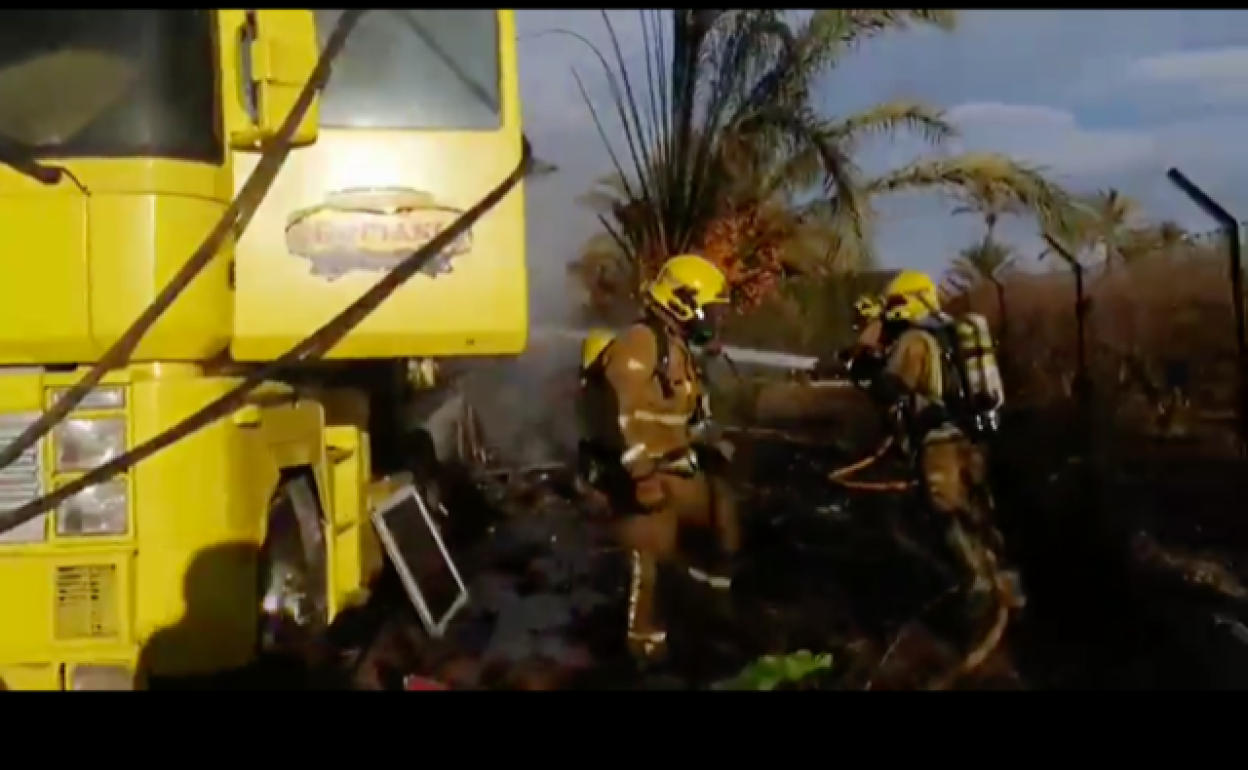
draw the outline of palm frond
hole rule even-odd
[[[895,101],[883,103],[838,121],[830,122],[825,131],[837,141],[855,143],[869,137],[884,135],[891,136],[900,132],[911,132],[923,137],[929,144],[938,145],[956,136],[958,131],[945,117],[944,111],[917,102],[905,101]]]
[[[1070,194],[1044,176],[1040,170],[1019,163],[1003,155],[988,153],[970,153],[953,157],[920,160],[867,182],[864,187],[871,195],[888,194],[912,190],[939,189],[956,198],[970,189],[994,188],[1001,196],[1016,203],[1020,208],[1034,214],[1041,222],[1059,225],[1069,222],[1076,205]]]
[[[956,27],[958,16],[956,11],[942,10],[829,10],[815,11],[799,31],[798,39],[803,41],[808,65],[812,70],[821,71],[834,65],[841,56],[869,40],[886,33],[903,31],[916,26],[929,26],[948,31]]]
[[[971,214],[982,217],[990,235],[1001,217],[1025,213],[1017,200],[1004,189],[990,182],[982,183],[973,182],[970,186],[958,191],[955,197],[963,203],[953,209],[952,214],[956,216]]]
[[[577,81],[614,170],[579,201],[599,215],[604,234],[577,268],[599,279],[608,274],[640,282],[663,256],[697,249],[733,262],[730,273],[751,282],[771,265],[789,275],[820,276],[873,264],[874,197],[906,190],[936,189],[959,199],[958,213],[974,211],[988,220],[1016,209],[1033,213],[1045,224],[1066,226],[1074,201],[1037,171],[990,153],[923,160],[868,180],[853,159],[862,142],[910,132],[937,146],[957,134],[942,111],[917,102],[892,101],[852,115],[830,118],[819,113],[812,95],[816,82],[857,46],[886,33],[920,27],[950,30],[958,18],[955,12],[936,10],[816,10],[797,22],[786,11],[677,9],[668,11],[640,11],[644,60],[630,72],[610,19],[604,16],[610,45],[593,49],[606,80],[609,105],[593,105],[578,74]]]
[[[959,286],[964,290],[984,282],[998,279],[1012,268],[1016,258],[1011,247],[990,237],[985,237],[980,240],[962,249],[951,264],[947,276],[953,285]]]

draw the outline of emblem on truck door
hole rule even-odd
[[[461,210],[438,203],[431,194],[407,188],[361,188],[331,192],[322,204],[297,211],[288,217],[286,225],[286,243],[289,252],[308,261],[314,273],[331,281],[353,272],[381,272],[393,268],[397,263],[428,242],[461,215]],[[423,272],[432,277],[452,272],[454,259],[471,250],[472,238],[470,230],[446,248],[427,265]]]

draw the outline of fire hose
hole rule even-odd
[[[1009,604],[1001,599],[998,588],[998,601],[994,612],[993,623],[971,651],[952,669],[925,686],[925,690],[942,691],[951,689],[959,678],[976,670],[998,649],[1009,622]],[[897,492],[909,490],[916,486],[916,481],[854,482],[847,478],[871,466],[886,454],[894,444],[894,437],[888,437],[874,453],[861,460],[833,471],[829,475],[829,479],[834,483],[851,490],[874,492]],[[925,606],[911,622],[902,628],[879,663],[879,669],[883,666],[910,627],[933,606],[952,592],[946,591]],[[865,689],[873,688],[870,680]]]
[[[868,482],[853,481],[848,478],[869,467],[886,455],[895,443],[891,437],[883,442],[874,453],[860,460],[829,472],[829,480],[841,487],[857,491],[886,492],[897,492],[909,490],[917,483],[913,481],[890,481]],[[784,431],[765,428],[748,428],[732,426],[725,429],[726,433],[750,436],[779,438],[791,443],[815,444],[815,441],[802,441]]]
[[[829,479],[835,484],[844,488],[856,491],[879,492],[899,492],[911,489],[917,484],[913,480],[868,482],[853,481],[848,478],[871,466],[885,455],[892,448],[894,441],[891,435],[880,445],[874,453],[865,458],[830,472]],[[749,435],[785,437],[788,441],[793,439],[782,431],[763,428],[737,428],[735,431]],[[731,358],[725,352],[721,356],[727,363],[733,376],[740,382],[746,381]]]
[[[521,156],[515,168],[497,186],[423,246],[410,253],[365,293],[324,325],[276,359],[249,371],[237,386],[176,425],[55,490],[17,508],[0,513],[0,534],[52,510],[80,491],[108,480],[165,448],[238,410],[252,390],[294,365],[307,362],[324,354],[375,310],[387,298],[493,209],[526,175],[533,157],[528,137],[522,137]],[[228,236],[244,230],[290,152],[290,140],[316,94],[329,77],[331,65],[365,10],[349,10],[342,14],[309,79],[274,140],[218,224],[170,283],[101,360],[39,419],[0,453],[0,470],[40,440],[82,401],[110,369],[124,365],[139,341],[213,257]]]
[[[833,471],[829,475],[829,479],[834,483],[845,488],[858,491],[893,492],[905,491],[915,487],[915,482],[911,480],[903,481],[859,482],[849,480],[850,477],[871,466],[879,460],[893,447],[894,439],[889,436],[874,453],[863,459]]]

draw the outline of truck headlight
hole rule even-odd
[[[70,691],[130,691],[134,689],[133,676],[127,667],[120,665],[84,665],[76,665],[71,671],[70,680]]]
[[[125,477],[119,477],[106,482],[89,487],[71,497],[58,508],[56,515],[56,529],[58,536],[125,535],[128,530],[128,491]]]
[[[59,472],[88,471],[120,455],[125,451],[126,441],[125,421],[121,418],[74,418],[63,421],[54,432],[55,470]]]
[[[115,410],[124,408],[126,401],[124,388],[116,386],[103,386],[92,389],[74,409],[79,410]],[[65,395],[69,388],[54,388],[52,392],[52,400],[56,401]]]

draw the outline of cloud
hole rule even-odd
[[[1236,150],[1248,130],[1248,114],[1204,117],[1128,127],[1100,128],[1084,125],[1073,112],[1043,105],[974,102],[955,106],[948,114],[962,129],[958,150],[1002,152],[1046,168],[1054,178],[1079,194],[1114,187],[1138,201],[1149,218],[1174,220],[1190,230],[1203,231],[1213,226],[1209,218],[1166,179],[1165,171],[1176,166],[1228,209],[1248,214],[1248,158]],[[884,225],[879,249],[887,262],[939,271],[956,251],[978,237],[979,225],[970,218],[952,218],[950,202],[929,196],[883,203]],[[1006,222],[1002,233],[1019,247],[1025,257],[1035,255],[1040,249],[1033,222],[1012,220]]]
[[[969,103],[952,108],[948,114],[963,129],[961,144],[964,149],[998,151],[1045,167],[1078,193],[1114,186],[1143,202],[1150,215],[1188,220],[1192,226],[1202,226],[1198,216],[1187,210],[1188,203],[1163,176],[1168,168],[1179,167],[1228,204],[1248,210],[1248,160],[1238,149],[1248,128],[1248,113],[1229,115],[1209,115],[1167,122],[1105,128],[1085,126],[1073,112],[1043,105],[992,103]]]
[[[1126,69],[1125,80],[1146,87],[1164,87],[1171,90],[1171,95],[1183,95],[1187,98],[1195,97],[1216,104],[1241,103],[1248,100],[1248,45],[1213,49],[1174,52],[1145,57],[1135,60]]]
[[[960,127],[962,134],[958,143],[966,149],[987,150],[1004,153],[1023,161],[1049,169],[1059,175],[1073,177],[1109,174],[1131,168],[1146,160],[1156,149],[1156,137],[1138,131],[1107,129],[1098,130],[1081,127],[1076,116],[1069,111],[1042,105],[989,102],[971,102],[956,106],[948,112],[949,119]]]

